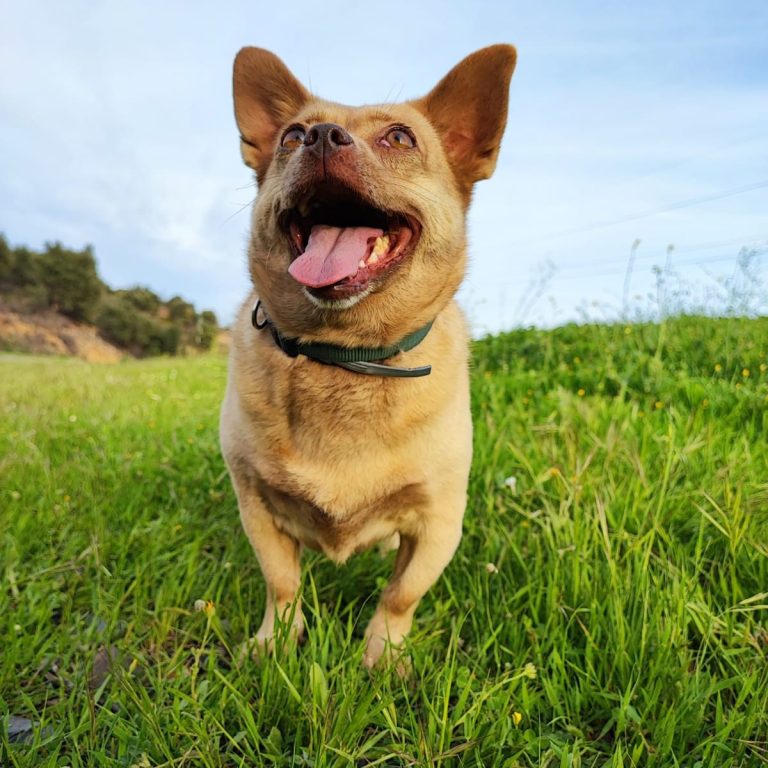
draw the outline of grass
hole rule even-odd
[[[309,639],[298,651],[284,646],[268,664],[235,666],[230,651],[258,626],[265,595],[258,567],[239,525],[235,502],[218,448],[216,421],[227,365],[220,358],[166,359],[98,367],[66,359],[0,358],[0,765],[5,766],[623,766],[761,766],[768,760],[768,320],[682,318],[659,325],[611,325],[509,333],[476,343],[473,376],[475,452],[464,539],[454,561],[420,606],[412,642],[413,674],[405,682],[386,670],[369,675],[361,669],[362,632],[392,563],[368,552],[338,568],[314,553],[305,557],[304,595]],[[11,743],[12,716],[27,718],[31,727]]]

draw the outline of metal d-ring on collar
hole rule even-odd
[[[431,374],[431,365],[409,368],[403,368],[381,364],[379,361],[385,360],[397,354],[414,348],[425,338],[432,326],[432,321],[393,345],[379,348],[350,348],[337,345],[317,342],[301,342],[297,339],[282,336],[265,312],[260,300],[257,300],[252,310],[251,321],[254,328],[261,330],[268,328],[277,346],[289,357],[296,357],[301,354],[317,362],[338,366],[357,373],[390,377],[421,377]],[[258,319],[260,311],[262,319]]]

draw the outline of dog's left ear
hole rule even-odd
[[[477,51],[464,59],[449,72],[428,95],[413,104],[428,117],[437,130],[458,182],[465,194],[469,195],[474,182],[491,177],[495,168],[501,140],[506,124],[510,80],[516,64],[516,49],[509,45],[494,45]]]

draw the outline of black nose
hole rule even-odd
[[[352,137],[344,128],[339,125],[331,123],[323,123],[312,126],[306,134],[304,140],[304,146],[314,153],[319,154],[330,153],[335,151],[342,147],[350,145],[354,143]]]

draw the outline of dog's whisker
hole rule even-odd
[[[222,222],[222,226],[223,226],[236,216],[243,212],[245,210],[253,205],[256,199],[255,196],[252,200],[242,206],[236,211],[229,216]]]

